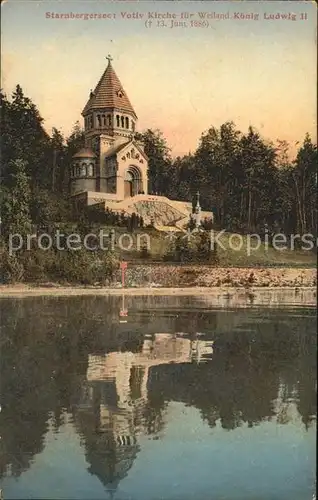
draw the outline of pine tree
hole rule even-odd
[[[30,232],[31,227],[30,206],[30,199],[31,193],[29,180],[26,174],[26,170],[25,163],[21,160],[16,160],[9,163],[10,174],[7,186],[2,192],[1,209],[1,221],[2,235],[7,238],[10,233],[13,234],[18,233],[23,237]]]
[[[50,144],[50,140],[49,136],[43,127],[43,119],[40,115],[36,107],[28,97],[25,97],[21,86],[17,85],[15,91],[13,92],[8,114],[12,136],[14,143],[13,147],[5,149],[7,156],[2,159],[7,166],[10,160],[22,159],[25,163],[26,173],[29,177],[32,185],[40,185],[48,188],[51,184],[51,174],[52,166]]]
[[[297,227],[301,234],[303,234],[309,231],[316,233],[317,215],[316,201],[317,191],[317,162],[318,158],[317,151],[317,145],[313,144],[309,134],[306,134],[304,141],[297,154],[292,175],[294,183],[297,219]]]
[[[241,138],[240,164],[243,175],[243,182],[241,215],[241,220],[245,222],[246,227],[248,231],[252,231],[260,229],[267,221],[270,214],[274,212],[273,202],[276,196],[276,187],[274,183],[276,170],[275,168],[276,154],[273,145],[263,140],[259,133],[255,131],[252,127],[249,127],[248,133]]]
[[[64,142],[64,138],[61,132],[57,128],[53,127],[52,131],[52,135],[50,143],[52,154],[52,169],[51,190],[54,192],[63,192],[68,191],[68,170],[69,166],[67,162],[66,153],[66,148]]]
[[[148,167],[149,191],[153,194],[157,193],[169,195],[169,187],[172,183],[171,173],[172,174],[171,164],[172,162],[170,149],[167,144],[166,140],[160,130],[153,130],[149,129],[141,134],[135,133],[135,139],[143,143],[145,152],[149,159]]]

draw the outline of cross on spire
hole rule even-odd
[[[109,53],[107,57],[106,55],[106,60],[107,58],[109,65],[113,59]]]

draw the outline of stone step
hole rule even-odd
[[[117,202],[113,200],[107,200],[103,201],[104,207],[109,209],[119,214],[123,211],[128,214],[132,214],[134,212],[143,217],[144,223],[147,225],[153,221],[156,228],[161,231],[168,231],[168,227],[172,225],[179,229],[184,230],[188,224],[190,215],[192,212],[192,205],[190,202],[186,202],[175,200],[171,200],[165,196],[151,195],[136,195],[136,196]],[[202,212],[202,218],[207,217],[211,217],[211,212]]]

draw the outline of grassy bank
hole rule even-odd
[[[102,227],[98,226],[79,231],[75,224],[66,234],[79,234],[83,239],[86,234],[94,233],[99,236],[103,230],[103,248],[92,251],[82,247],[76,250],[60,249],[54,246],[47,250],[39,249],[35,244],[30,250],[22,249],[10,253],[4,242],[0,251],[0,283],[32,282],[37,283],[49,282],[78,285],[100,285],[107,286],[116,281],[120,262],[124,260],[129,263],[129,267],[135,269],[133,281],[136,287],[142,285],[143,278],[140,269],[151,269],[153,275],[160,276],[159,281],[165,280],[164,275],[172,273],[173,282],[167,286],[181,286],[184,281],[186,286],[190,286],[183,276],[195,276],[205,268],[210,269],[209,274],[218,275],[218,281],[222,281],[227,269],[295,269],[296,271],[316,268],[316,255],[313,251],[297,250],[276,250],[272,247],[261,244],[256,249],[250,242],[248,236],[233,237],[230,233],[222,233],[214,250],[210,252],[210,232],[200,233],[189,238],[183,233],[168,234],[149,228],[128,233],[125,228]],[[289,286],[299,286],[297,282]],[[230,274],[235,277],[235,270]],[[184,270],[177,271],[178,267]],[[61,227],[61,232],[66,231]]]
[[[235,243],[235,239],[231,233],[222,233],[219,238],[219,244],[216,245],[216,251],[217,261],[212,264],[222,267],[289,267],[298,268],[302,267],[307,268],[316,267],[317,257],[315,251],[283,249],[277,250],[269,245],[267,246],[262,242],[258,248],[248,250],[249,241],[248,236],[242,236],[242,245],[239,249],[239,240]],[[166,258],[174,243],[174,236],[154,230],[142,230],[132,234],[133,244],[131,250],[125,250],[118,248],[118,244],[115,244],[115,252],[119,259],[133,262],[141,263],[152,262],[161,263],[166,260],[166,262],[173,262]],[[149,237],[149,253],[147,258],[143,257],[142,253],[139,249]],[[124,230],[116,230],[117,242]],[[231,238],[235,244],[231,245]],[[184,238],[185,243],[186,245],[186,238]]]

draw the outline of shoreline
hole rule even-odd
[[[123,289],[119,272],[115,281],[106,285],[97,284],[87,285],[76,284],[72,285],[68,283],[62,284],[52,281],[33,283],[21,283],[0,285],[0,298],[53,297],[73,297],[77,296],[124,297],[164,297],[193,297],[205,302],[209,305],[234,306],[265,304],[286,305],[316,305],[316,270],[310,269],[279,269],[213,268],[206,266],[185,266],[181,267],[171,266],[166,267],[162,266],[141,265],[133,268],[128,268],[125,274],[125,285]]]
[[[219,303],[240,305],[245,304],[255,305],[260,304],[279,304],[294,305],[299,304],[316,306],[316,287],[310,287],[209,287],[142,287],[136,288],[132,287],[126,288],[94,287],[34,286],[26,285],[0,285],[0,299],[38,297],[61,297],[96,296],[104,297],[111,296],[183,296],[205,298]]]

